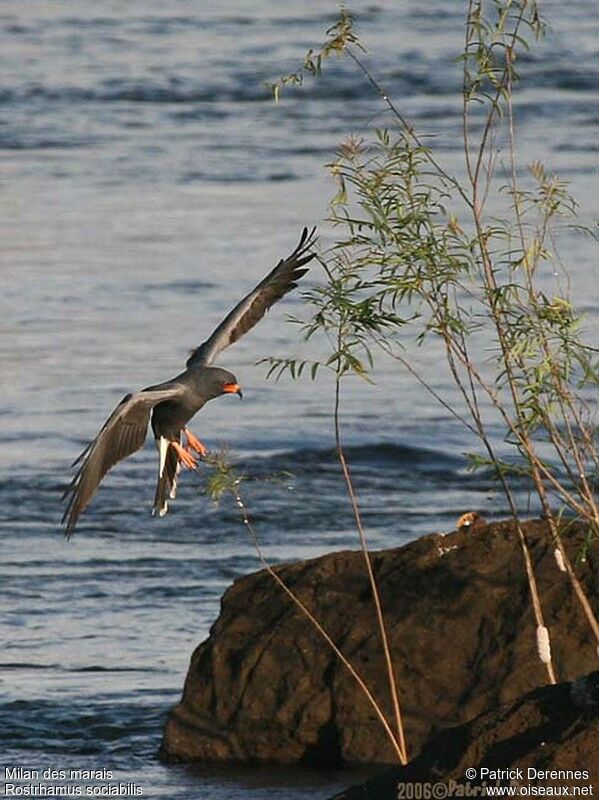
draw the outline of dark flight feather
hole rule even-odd
[[[296,248],[286,259],[282,259],[272,271],[245,297],[233,309],[205,342],[195,349],[186,363],[187,368],[209,366],[220,352],[238,340],[259,322],[270,307],[296,286],[298,280],[309,270],[302,267],[316,256],[310,249],[315,244],[315,229],[309,232],[304,228],[299,242]]]
[[[118,405],[105,423],[96,437],[85,449],[74,463],[80,463],[80,467],[64,493],[63,499],[69,499],[62,520],[67,523],[65,532],[68,538],[74,531],[79,517],[90,501],[100,483],[108,471],[117,463],[141,448],[145,440],[151,412],[154,406],[160,402],[173,399],[182,394],[183,387],[174,385],[160,389],[139,392],[133,395],[127,395]]]

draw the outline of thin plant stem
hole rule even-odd
[[[466,204],[470,206],[471,201],[458,180],[444,169],[430,151],[430,149],[425,147],[413,127],[408,122],[389,95],[375,77],[370,71],[359,56],[358,57],[349,45],[346,49],[347,54],[363,73],[376,92],[399,122],[405,135],[411,138],[422,150],[429,162],[435,169],[460,195]]]
[[[528,545],[520,520],[516,504],[507,479],[502,470],[498,470],[498,476],[505,496],[509,506],[511,515],[515,523],[519,543],[522,553],[537,630],[542,627],[546,629],[540,596]],[[486,431],[481,414],[476,391],[471,372],[467,372],[470,388],[472,395],[469,395],[455,366],[450,345],[446,338],[448,359],[454,380],[460,391],[475,423],[479,437],[485,448],[492,463],[498,464],[498,460]],[[543,661],[550,684],[556,684],[556,676],[551,656],[547,661]],[[465,349],[466,360],[470,361]],[[466,348],[466,344],[463,340],[463,347]]]
[[[396,721],[398,741],[403,755],[404,763],[408,763],[408,756],[395,671],[390,649],[381,600],[376,579],[374,573],[367,541],[349,467],[342,444],[340,420],[340,392],[341,376],[337,372],[335,388],[334,415],[335,439],[338,458],[341,466],[348,495],[360,541],[375,606],[388,675],[393,707]]]
[[[405,745],[399,742],[380,706],[362,677],[336,644],[330,635],[305,604],[286,583],[279,575],[270,563],[266,560],[239,489],[239,481],[235,481],[233,491],[236,504],[240,511],[242,520],[263,567],[283,591],[299,609],[332,650],[352,676],[364,694],[384,728],[400,763],[406,766],[407,760],[405,752]]]
[[[536,626],[546,628],[539,592],[532,561],[513,494],[505,476],[502,471],[498,470],[499,479],[515,523],[519,544],[522,552]],[[469,397],[458,373],[450,349],[448,349],[448,360],[455,382],[459,389],[474,420],[476,428],[457,413],[453,415],[479,438],[485,447],[492,462],[497,464],[497,458],[486,432],[476,397],[475,384],[471,383],[472,398]],[[547,673],[549,683],[554,685],[557,681],[553,664],[551,660],[544,662]],[[448,404],[424,381],[419,382],[446,408]],[[396,354],[388,349],[384,348],[393,358],[398,358]],[[472,381],[471,373],[467,373]]]
[[[515,412],[518,418],[518,428],[521,433],[521,440],[530,465],[531,473],[544,514],[549,526],[553,541],[561,553],[568,577],[584,614],[596,640],[599,645],[599,624],[583,588],[575,573],[561,540],[559,529],[549,503],[544,482],[540,474],[536,457],[533,458],[534,448],[521,415],[518,391],[512,370],[510,354],[506,345],[504,328],[499,312],[492,303],[491,310],[502,352]],[[508,129],[510,145],[511,175],[516,216],[523,249],[525,251],[524,235],[516,182],[515,145],[511,79],[513,56],[512,48],[507,48],[506,53],[505,79],[508,92]],[[525,270],[529,296],[534,306],[536,301],[531,282],[530,270]],[[485,274],[490,287],[497,288],[494,272],[486,268]],[[541,345],[548,356],[546,339],[541,335]],[[480,246],[485,249],[485,244]]]
[[[378,336],[372,335],[373,341],[388,355],[399,362],[432,397],[456,419],[473,434],[478,436],[478,433],[474,426],[435,390],[411,364],[408,360],[392,349],[384,339]]]

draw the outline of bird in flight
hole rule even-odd
[[[256,325],[270,307],[296,286],[298,280],[309,270],[304,266],[314,258],[315,228],[310,232],[304,228],[298,245],[288,257],[281,260],[263,280],[235,306],[205,342],[192,351],[184,371],[171,379],[125,396],[110,415],[97,435],[73,463],[78,469],[62,498],[68,502],[62,521],[66,524],[65,533],[68,538],[73,534],[80,516],[87,506],[105,475],[114,465],[140,449],[145,441],[150,421],[159,454],[159,471],[152,513],[163,517],[168,509],[168,499],[174,499],[177,487],[177,477],[182,464],[190,469],[197,468],[196,454],[202,458],[208,451],[187,427],[189,421],[208,401],[224,394],[243,394],[236,378],[231,372],[211,365],[218,355]]]

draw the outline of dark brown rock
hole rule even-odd
[[[221,613],[209,636],[193,653],[181,702],[169,713],[160,754],[167,759],[335,763],[341,761],[394,763],[394,753],[375,714],[346,669],[265,571],[237,580],[223,597]],[[546,682],[546,670],[537,658],[535,628],[521,552],[510,521],[471,531],[427,536],[400,548],[373,553],[372,558],[382,598],[402,702],[410,756],[416,754],[426,740],[442,728],[459,725]],[[313,612],[362,675],[391,719],[388,687],[374,609],[361,552],[342,552],[278,568],[281,576]],[[544,523],[532,520],[525,527],[552,642],[558,680],[568,680],[594,669],[597,663],[596,646],[564,573],[558,571]],[[597,610],[599,593],[598,581],[599,549],[594,542],[578,571]],[[584,530],[571,530],[567,545],[574,556],[584,539]]]
[[[448,787],[448,796],[465,796],[469,790],[473,797],[477,786],[510,784],[571,787],[591,786],[594,790],[585,795],[596,795],[599,785],[599,698],[592,704],[575,703],[569,682],[536,689],[513,702],[499,707],[462,726],[443,731],[432,739],[408,766],[390,768],[376,775],[365,783],[351,788],[335,796],[335,800],[396,800],[409,795],[408,785],[441,783]],[[508,769],[512,774],[497,780],[495,772]],[[587,677],[599,688],[599,671]],[[465,770],[473,768],[477,777],[469,781]],[[580,777],[565,777],[577,771],[589,773]],[[486,768],[494,772],[482,774],[481,769]],[[550,777],[550,771],[558,771],[558,776]]]

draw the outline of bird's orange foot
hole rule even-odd
[[[170,444],[175,450],[178,456],[180,462],[185,465],[189,469],[194,471],[197,467],[197,462],[195,458],[182,446],[178,442],[172,441]]]
[[[184,430],[184,434],[186,438],[186,447],[187,451],[192,450],[198,453],[200,457],[206,456],[208,452],[208,448],[198,439],[195,436],[189,429],[185,428]]]

